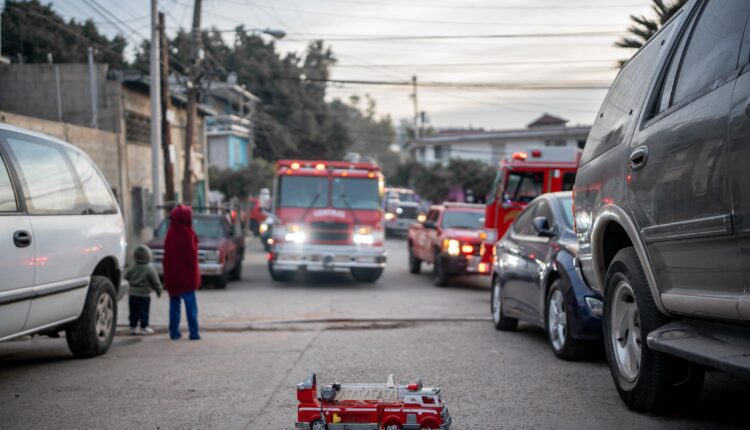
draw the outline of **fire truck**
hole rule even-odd
[[[349,272],[359,282],[375,282],[382,275],[387,257],[384,247],[383,211],[380,203],[383,195],[384,177],[376,164],[361,162],[281,160],[277,164],[273,209],[274,219],[268,256],[268,266],[271,277],[276,281],[286,281],[297,272]]]
[[[582,150],[575,147],[536,147],[513,153],[510,158],[500,162],[489,200],[485,207],[485,226],[480,236],[482,240],[481,256],[476,272],[486,275],[491,274],[492,269],[491,265],[493,248],[495,244],[505,233],[518,214],[536,197],[545,193],[572,190]]]
[[[306,380],[297,386],[298,414],[295,429],[326,430],[449,430],[452,420],[442,397],[440,387],[423,387],[420,380],[406,385],[396,385],[391,374],[385,384],[330,384],[322,388],[318,398],[316,375],[311,372]]]

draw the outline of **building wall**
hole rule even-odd
[[[221,169],[225,169],[229,167],[229,149],[226,135],[222,135],[220,136],[210,136],[208,139],[209,143],[208,152],[209,165]]]

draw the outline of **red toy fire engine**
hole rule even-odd
[[[421,381],[403,385],[395,385],[392,374],[385,384],[331,384],[321,388],[320,398],[317,393],[316,374],[310,373],[306,380],[297,386],[298,416],[295,429],[327,430],[448,430],[452,422],[447,408],[441,397],[440,387],[423,387]]]

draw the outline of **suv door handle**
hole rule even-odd
[[[648,149],[645,145],[637,148],[631,153],[630,157],[630,161],[629,165],[631,170],[634,171],[641,169],[645,166],[648,158]]]
[[[19,248],[23,248],[27,247],[31,245],[32,239],[31,234],[27,231],[23,230],[19,230],[13,233],[13,239],[15,246]]]

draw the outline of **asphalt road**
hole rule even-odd
[[[318,382],[384,382],[391,372],[399,383],[420,377],[428,385],[441,385],[457,429],[680,428],[746,428],[750,425],[749,384],[717,372],[709,372],[700,406],[688,416],[648,416],[628,411],[620,402],[601,354],[588,361],[571,363],[555,359],[541,330],[522,325],[517,333],[497,333],[489,322],[488,290],[482,279],[457,279],[450,288],[432,287],[427,267],[424,275],[408,275],[403,241],[388,241],[389,265],[383,278],[375,285],[357,284],[346,277],[317,278],[308,283],[273,284],[267,274],[263,256],[255,240],[249,243],[242,282],[230,283],[226,290],[200,290],[199,301],[202,341],[169,341],[164,331],[167,315],[167,299],[152,301],[152,323],[158,334],[147,337],[119,334],[107,355],[89,360],[72,359],[62,339],[34,338],[0,344],[0,429],[62,429],[66,428],[151,429],[215,428],[220,429],[292,429],[296,412],[295,386],[310,371],[318,372]],[[124,325],[127,311],[123,300],[119,320]]]

